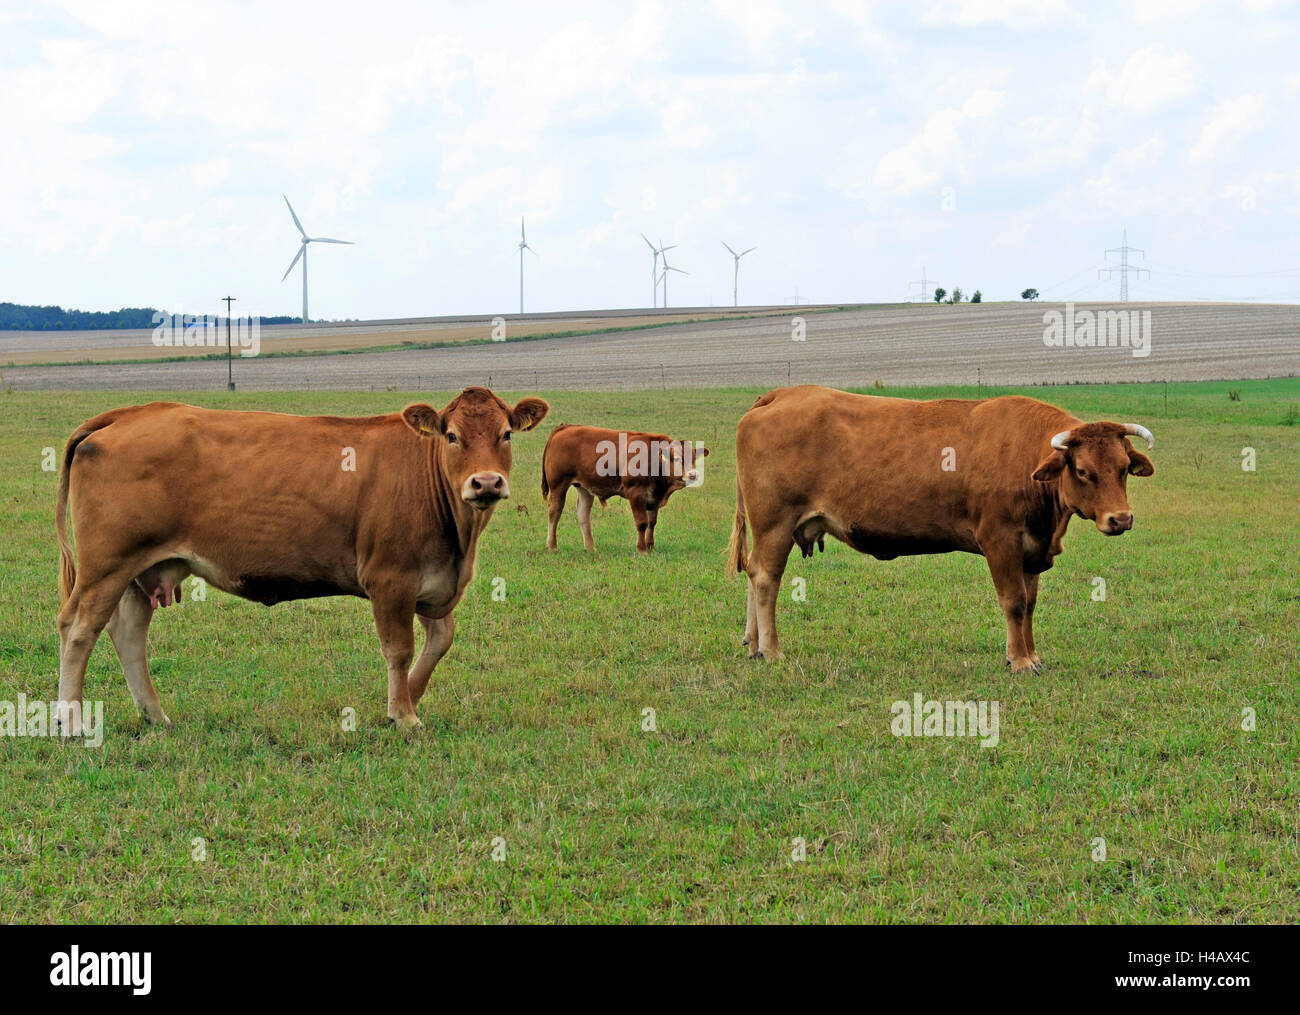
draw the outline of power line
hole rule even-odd
[[[1244,273],[1219,273],[1191,272],[1157,267],[1155,270],[1165,275],[1173,275],[1192,278],[1266,278],[1300,274],[1300,267],[1266,272]]]

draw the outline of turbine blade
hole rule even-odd
[[[350,245],[353,245],[353,241],[345,241],[337,239],[317,237],[309,237],[306,242],[319,242]]]
[[[641,233],[642,237],[653,252],[657,254],[658,252],[653,243],[649,239],[645,237],[644,233]]]
[[[282,194],[293,220],[303,237],[306,238],[306,234],[286,195]]]
[[[723,246],[734,256],[732,257],[738,256],[735,252],[725,241],[721,241]]]
[[[282,277],[282,282],[284,281],[302,256],[305,249],[305,243],[300,245],[297,253]]]
[[[660,252],[662,253],[668,250],[675,249],[677,245],[670,245],[665,247],[661,245]]]
[[[753,251],[757,249],[756,247],[752,247],[742,252],[739,256],[743,257],[748,253]]]

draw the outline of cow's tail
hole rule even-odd
[[[60,555],[59,583],[60,603],[66,602],[71,594],[77,576],[73,549],[68,532],[67,506],[70,486],[70,469],[77,448],[88,436],[112,422],[111,418],[102,416],[82,424],[70,437],[66,445],[61,463],[56,502],[56,529]]]
[[[728,566],[729,570],[739,573],[747,572],[748,560],[746,511],[740,481],[738,474],[736,486],[736,511],[733,530],[729,543],[728,550],[729,559]]]
[[[548,499],[550,490],[547,478],[546,461],[547,452],[549,449],[550,439],[549,437],[546,445],[545,445],[542,456],[541,467],[541,491],[543,499]]]

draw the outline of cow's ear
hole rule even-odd
[[[443,421],[438,411],[428,404],[417,403],[407,406],[402,412],[402,419],[413,431],[422,436],[431,436],[443,433]]]
[[[695,455],[702,457],[707,457],[710,453],[709,449],[703,446],[699,446],[695,451]]]
[[[1057,450],[1053,450],[1037,467],[1032,475],[1032,479],[1038,482],[1049,482],[1058,477],[1064,469],[1066,462],[1064,454]]]
[[[1128,471],[1132,475],[1140,477],[1151,477],[1155,471],[1153,462],[1143,453],[1130,446],[1127,450],[1130,462]]]
[[[511,425],[514,430],[523,432],[531,430],[545,418],[549,411],[549,404],[543,400],[532,397],[527,397],[518,402],[511,413]]]

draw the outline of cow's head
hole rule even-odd
[[[413,404],[403,410],[402,417],[405,423],[424,438],[440,442],[439,453],[434,457],[449,487],[457,492],[465,503],[482,511],[509,497],[508,477],[512,461],[511,442],[513,433],[532,430],[549,412],[549,404],[538,398],[525,398],[512,408],[486,387],[471,387],[463,390],[440,412],[427,404]]]
[[[659,455],[658,474],[661,478],[660,484],[663,488],[659,498],[660,503],[665,502],[672,493],[685,488],[699,486],[703,483],[702,459],[710,454],[707,447],[686,441],[674,440],[660,446]]]
[[[1059,482],[1059,498],[1067,509],[1080,516],[1094,521],[1101,532],[1108,535],[1119,535],[1133,527],[1133,515],[1127,500],[1126,483],[1128,475],[1147,477],[1154,474],[1154,465],[1148,457],[1135,449],[1126,438],[1131,434],[1146,439],[1149,449],[1154,447],[1154,437],[1141,425],[1097,422],[1081,425],[1053,436],[1050,442],[1051,450],[1033,472],[1033,479],[1041,483]]]

